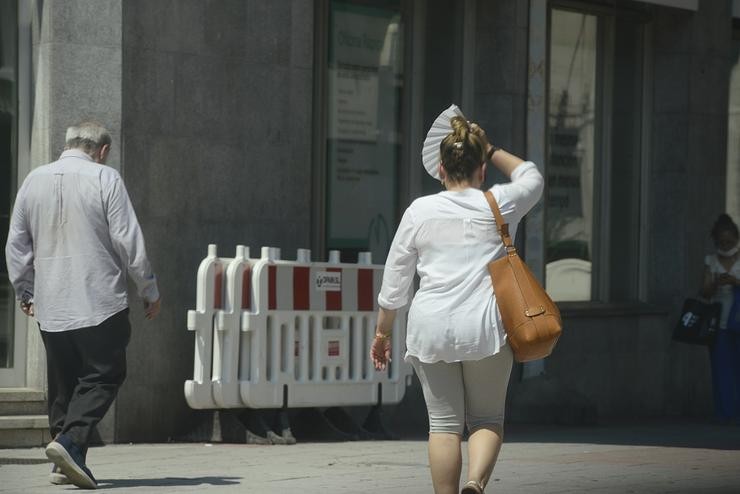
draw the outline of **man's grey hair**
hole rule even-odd
[[[107,129],[97,122],[88,121],[71,126],[67,128],[65,141],[67,149],[79,149],[88,154],[92,154],[99,150],[104,145],[112,143],[112,139],[110,134]]]

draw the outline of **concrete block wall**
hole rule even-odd
[[[123,174],[146,237],[148,253],[159,279],[163,303],[161,316],[152,323],[143,323],[141,305],[133,302],[131,315],[134,331],[129,349],[129,377],[118,398],[117,441],[161,441],[186,432],[199,417],[187,407],[183,395],[183,382],[192,375],[194,335],[186,330],[186,310],[195,305],[195,273],[209,243],[217,243],[221,254],[230,255],[238,244],[245,244],[258,253],[262,245],[281,246],[286,257],[294,254],[297,247],[310,247],[311,175],[311,130],[313,83],[313,2],[309,0],[204,2],[199,0],[133,1],[123,5]]]
[[[34,102],[31,160],[33,167],[46,163],[58,157],[64,146],[64,136],[67,126],[82,119],[93,119],[101,122],[110,130],[116,144],[112,148],[108,164],[116,168],[120,168],[120,152],[121,102],[121,0],[103,0],[96,2],[80,0],[36,0],[32,9]]]
[[[528,3],[514,0],[477,1],[475,49],[475,75],[474,94],[475,108],[482,126],[496,145],[508,149],[523,157],[526,149],[526,107],[527,85],[528,33]]]
[[[725,197],[728,92],[731,42],[731,1],[700,0],[698,12],[655,7],[652,26],[654,70],[652,130],[652,150],[649,181],[649,295],[651,300],[677,309],[684,297],[697,293],[702,277],[704,255],[714,250],[708,234],[717,215],[724,211]]]
[[[511,420],[526,420],[533,415],[541,420],[554,417],[560,422],[573,422],[593,420],[606,421],[632,419],[636,417],[705,416],[711,413],[712,401],[707,348],[674,343],[671,338],[671,319],[657,310],[652,313],[609,313],[599,317],[571,315],[565,318],[565,330],[556,350],[547,361],[547,377],[557,390],[559,395],[540,396],[538,415],[525,406],[537,402],[531,395],[531,388],[537,388],[537,380],[512,383]]]

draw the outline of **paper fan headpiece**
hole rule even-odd
[[[444,138],[452,132],[451,119],[456,116],[466,118],[459,108],[453,103],[449,108],[445,110],[436,118],[428,132],[422,148],[422,160],[425,170],[435,179],[440,180],[439,172],[440,156],[440,145]]]

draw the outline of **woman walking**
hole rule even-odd
[[[489,480],[502,443],[506,392],[513,360],[498,310],[487,263],[506,254],[488,203],[482,191],[488,158],[512,182],[494,185],[491,189],[513,238],[520,220],[539,200],[543,187],[543,178],[536,166],[490,144],[483,129],[458,116],[451,119],[452,131],[440,144],[439,176],[446,190],[414,201],[405,212],[392,243],[385,267],[382,287],[378,299],[380,308],[371,354],[376,369],[385,370],[390,354],[390,335],[397,310],[408,303],[408,292],[416,272],[420,278],[420,287],[414,296],[408,313],[406,358],[414,368],[421,382],[429,417],[429,458],[435,494],[450,494],[459,492],[462,465],[461,440],[466,424],[469,432],[467,481],[462,493],[481,493]]]
[[[738,323],[727,321],[735,298],[734,292],[740,284],[740,255],[737,250],[740,238],[738,227],[727,214],[721,214],[714,223],[711,234],[717,252],[705,256],[705,270],[702,296],[714,302],[720,302],[722,306],[718,332],[714,344],[710,349],[710,358],[716,419],[722,423],[729,423],[740,418],[740,328],[736,327]]]

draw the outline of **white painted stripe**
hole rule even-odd
[[[358,268],[353,266],[351,267],[344,267],[342,270],[342,304],[341,311],[357,311],[357,301],[358,293],[357,289],[358,277]]]
[[[277,265],[276,280],[277,285],[276,296],[276,310],[293,310],[293,265]]]
[[[323,266],[319,267],[312,267],[309,274],[310,310],[315,311],[324,311],[326,306],[326,292],[317,290],[315,287],[315,279],[318,273],[326,271],[326,267]]]

